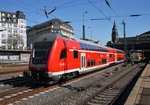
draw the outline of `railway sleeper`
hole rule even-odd
[[[119,91],[117,90],[106,90],[103,92],[107,92],[105,93],[110,92],[113,94],[113,93],[116,94],[114,93],[119,93]]]
[[[112,98],[116,96],[117,94],[113,95],[101,95],[98,97],[105,98]]]
[[[103,100],[91,99],[90,101],[94,103],[99,103],[103,102],[104,103],[108,102],[108,100]]]
[[[107,105],[111,102],[105,101],[91,101],[86,103],[89,105]]]
[[[107,101],[113,98],[114,97],[109,98],[111,97],[95,97],[94,99],[98,100],[102,100]]]
[[[107,91],[105,92],[103,92],[99,95],[102,96],[107,96],[111,97],[117,95],[118,93],[119,92],[112,93],[110,90],[109,92]]]

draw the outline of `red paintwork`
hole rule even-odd
[[[71,69],[78,68],[80,63],[80,59],[72,59],[73,57],[73,53],[68,50],[71,49],[79,50],[79,44],[80,43],[69,40],[63,40],[59,38],[57,38],[55,42],[51,51],[51,53],[48,60],[48,71],[55,72],[67,70]],[[66,48],[67,50],[67,57],[64,59],[60,59],[60,55],[63,48],[64,49]],[[66,45],[65,47],[64,43],[65,41]]]
[[[109,61],[110,62],[115,62],[115,57],[116,55],[114,54],[117,54],[117,50],[111,49],[109,47],[108,51],[110,54],[109,55],[109,59],[108,57]]]
[[[32,59],[30,59],[30,62],[29,67],[31,71],[34,70],[42,70],[53,73],[54,72],[61,72],[67,70],[75,69],[79,68],[80,70],[81,66],[81,54],[80,43],[77,41],[68,39],[60,38],[56,38],[56,40],[55,40],[50,53],[47,62],[48,62],[47,65],[41,66],[33,66],[31,62],[32,62]],[[117,63],[119,59],[124,60],[124,53],[117,53],[117,50],[112,48],[108,48],[108,52],[92,51],[82,50],[82,52],[86,54],[86,68],[90,68],[91,67],[103,65],[102,62],[102,59],[107,59],[108,64],[109,62],[113,63]],[[60,59],[61,50],[66,49],[67,51],[67,57],[63,59]],[[93,66],[88,66],[87,63],[88,60],[95,60],[95,65]],[[76,59],[73,58],[74,54],[73,56],[73,50],[77,50],[78,52],[78,58]],[[70,51],[71,49],[72,51]],[[108,57],[107,55],[108,53]],[[100,61],[101,63],[99,63]],[[31,55],[32,57],[32,54]]]

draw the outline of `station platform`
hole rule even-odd
[[[150,105],[150,64],[149,62],[139,78],[131,92],[124,105]]]

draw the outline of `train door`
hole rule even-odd
[[[111,60],[110,61],[110,56],[107,52],[107,62],[108,64]]]
[[[117,54],[114,54],[114,61],[117,62]]]
[[[85,53],[81,53],[81,55],[80,66],[81,70],[85,70],[86,66],[86,54]]]

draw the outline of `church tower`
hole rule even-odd
[[[118,34],[117,27],[115,22],[114,20],[114,24],[112,30],[112,41],[113,43],[117,43],[118,39]]]

